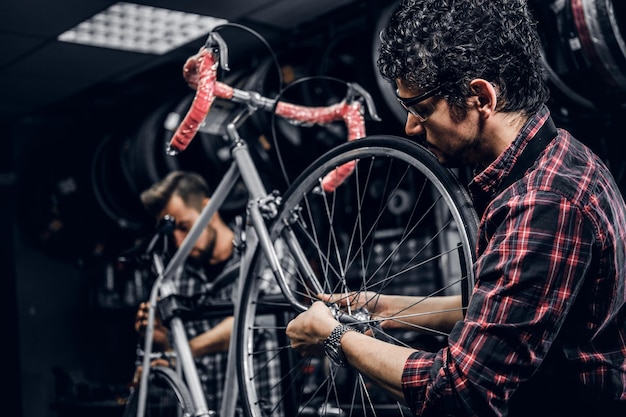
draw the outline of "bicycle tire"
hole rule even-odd
[[[461,294],[463,308],[467,305],[474,283],[472,269],[478,220],[469,196],[452,171],[442,166],[431,152],[414,142],[394,136],[378,135],[343,144],[320,157],[297,178],[285,194],[280,212],[270,230],[274,242],[286,231],[297,237],[324,292],[340,293],[351,290],[409,294],[409,289],[420,294]],[[365,377],[351,368],[338,368],[322,357],[302,358],[291,350],[284,331],[288,322],[298,312],[282,295],[269,296],[261,290],[268,287],[262,253],[258,248],[242,292],[236,334],[238,342],[237,359],[242,403],[246,416],[302,416],[411,415],[410,411],[367,381]],[[416,348],[436,350],[445,344],[445,334],[433,335],[404,330],[386,332],[385,336],[398,343]],[[352,159],[358,161],[354,173],[334,193],[321,192],[320,182],[324,175]],[[291,283],[293,295],[308,305],[315,299],[316,290],[306,283],[298,270]],[[274,347],[266,351],[259,348],[259,339],[271,339]]]
[[[195,415],[195,407],[190,392],[182,380],[176,372],[169,368],[161,366],[155,366],[150,369],[150,374],[148,380],[148,389],[144,417],[190,417]],[[124,409],[123,417],[137,417],[139,397],[139,391],[137,386],[131,391]]]

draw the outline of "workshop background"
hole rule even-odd
[[[112,6],[124,6],[108,0],[66,0],[60,3],[41,0],[4,0],[0,5],[0,153],[0,243],[5,381],[3,409],[18,417],[109,416],[119,415],[118,397],[125,395],[132,375],[137,340],[133,330],[134,307],[147,296],[146,274],[119,261],[119,256],[149,236],[151,225],[139,204],[138,193],[170,170],[179,168],[199,171],[214,185],[226,166],[222,138],[205,132],[179,159],[165,156],[164,145],[171,135],[171,116],[184,114],[193,95],[181,76],[183,62],[204,43],[207,31],[154,52],[119,44],[122,50],[71,42],[82,39],[66,32]],[[552,97],[550,104],[557,126],[568,128],[608,163],[622,191],[626,191],[626,138],[621,123],[626,115],[626,3],[620,0],[529,0],[538,20]],[[252,28],[268,41],[282,66],[297,77],[323,75],[359,83],[371,93],[383,122],[368,122],[369,133],[402,134],[405,115],[393,97],[393,89],[375,73],[377,34],[395,0],[277,0],[179,1],[150,0],[138,4],[213,17]],[[277,90],[265,46],[244,31],[233,31],[229,39],[230,81],[266,93]],[[325,136],[313,144],[285,135],[259,151],[266,153],[268,182],[281,186],[271,167],[277,143],[290,156],[292,173],[338,142]],[[242,209],[241,196],[233,195],[229,201],[232,212]],[[180,32],[171,23],[168,27],[172,37]],[[249,133],[261,136],[264,128],[259,121],[258,131]]]

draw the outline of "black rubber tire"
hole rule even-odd
[[[408,294],[415,290],[418,294],[461,294],[463,307],[467,305],[473,286],[473,266],[478,220],[467,192],[452,172],[441,165],[430,151],[415,143],[399,137],[382,135],[357,140],[340,146],[319,158],[296,179],[283,198],[281,210],[271,229],[272,239],[292,233],[302,247],[318,282],[317,288],[329,293],[359,290]],[[297,303],[291,305],[282,294],[267,296],[263,289],[269,287],[264,269],[263,256],[258,249],[245,284],[238,314],[236,333],[238,344],[237,359],[243,407],[247,416],[364,415],[398,415],[409,412],[351,368],[338,368],[323,358],[302,358],[290,349],[284,330],[290,319],[314,300],[317,289],[302,279],[301,269],[287,285]],[[380,335],[407,346],[436,350],[444,344],[447,335],[426,335],[411,331]],[[335,192],[322,192],[319,183],[324,175],[349,160],[358,160],[358,168]],[[273,348],[264,352],[258,343],[261,338],[271,341]],[[268,384],[263,381],[269,375],[273,376]]]
[[[160,366],[150,368],[150,374],[148,378],[148,391],[146,399],[146,405],[144,417],[172,417],[195,416],[195,409],[191,395],[182,380],[175,371],[169,368]],[[131,391],[124,409],[123,417],[137,417],[139,398],[139,393],[138,386]]]

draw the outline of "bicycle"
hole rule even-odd
[[[202,404],[192,396],[203,393],[197,391],[189,392],[189,388],[183,381],[182,367],[179,357],[188,362],[191,355],[188,338],[185,331],[179,326],[188,320],[194,320],[202,318],[222,318],[233,314],[233,304],[226,302],[218,304],[213,302],[210,307],[199,305],[194,298],[178,294],[176,290],[163,274],[165,259],[169,257],[169,248],[168,235],[175,229],[175,219],[170,216],[164,216],[157,225],[155,233],[144,249],[140,246],[124,253],[120,256],[119,261],[136,263],[138,267],[151,270],[157,277],[152,286],[149,299],[149,319],[142,345],[138,342],[135,365],[141,369],[141,382],[136,382],[137,370],[124,412],[125,417],[144,415],[153,417],[174,415],[179,411],[196,409],[195,404]],[[155,317],[158,297],[159,318],[171,329],[175,342],[173,351],[152,351],[152,344],[155,327]],[[211,284],[211,289],[217,290],[233,282],[237,271],[235,263],[224,270]],[[186,362],[187,372],[193,372],[196,364]],[[202,410],[206,409],[209,415],[215,415],[215,411],[202,406]],[[192,375],[184,378],[196,382],[196,377]]]
[[[421,295],[458,294],[462,300],[461,311],[466,307],[473,285],[472,268],[477,221],[469,196],[454,174],[442,166],[431,153],[419,144],[402,138],[384,135],[365,137],[364,100],[375,118],[375,112],[366,92],[349,82],[346,100],[324,107],[310,107],[265,97],[256,92],[240,90],[217,80],[217,68],[228,69],[227,47],[217,28],[211,33],[199,54],[199,84],[191,106],[169,144],[167,152],[173,155],[183,152],[200,127],[216,98],[242,104],[247,107],[227,126],[233,161],[198,220],[157,280],[175,273],[187,256],[200,232],[220,206],[237,180],[242,179],[249,193],[245,226],[239,235],[245,242],[233,308],[235,323],[228,353],[228,374],[219,416],[233,416],[239,393],[244,414],[250,417],[270,415],[303,416],[411,414],[407,409],[370,385],[363,376],[351,369],[338,367],[323,358],[301,358],[290,349],[284,331],[289,320],[317,299],[320,293],[348,293],[352,291],[368,291],[372,294],[406,292],[412,287]],[[326,124],[340,119],[347,125],[348,140],[317,159],[296,178],[284,194],[266,191],[238,128],[252,114],[260,109],[299,124]],[[207,410],[179,317],[172,318],[170,326],[184,379],[175,374],[161,377],[177,395],[185,415],[214,416],[216,410]],[[447,335],[387,331],[364,310],[342,312],[330,305],[341,321],[370,330],[374,336],[410,346],[437,348]],[[278,260],[275,245],[278,240],[284,242],[297,265],[295,275],[288,277]],[[276,343],[276,350],[255,351],[255,339],[269,334]],[[281,292],[278,296],[265,296],[260,290],[269,279],[276,280]],[[261,384],[258,370],[280,369],[268,386]],[[148,384],[149,359],[144,359],[145,365],[139,392]],[[406,317],[400,313],[385,320],[403,321]],[[151,336],[148,329],[145,350],[149,353]],[[262,273],[268,265],[273,274],[269,277]],[[151,299],[151,311],[156,298],[155,294]]]

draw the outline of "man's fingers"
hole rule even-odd
[[[336,293],[334,294],[318,294],[318,297],[321,301],[334,303],[344,307],[349,304],[349,300],[353,299],[351,292],[346,298],[346,294],[340,294]]]
[[[334,303],[341,307],[346,307],[350,306],[353,308],[358,308],[363,307],[365,303],[359,300],[365,300],[368,298],[362,298],[363,293],[355,292],[348,293],[318,294],[318,298],[322,301],[329,303]]]

